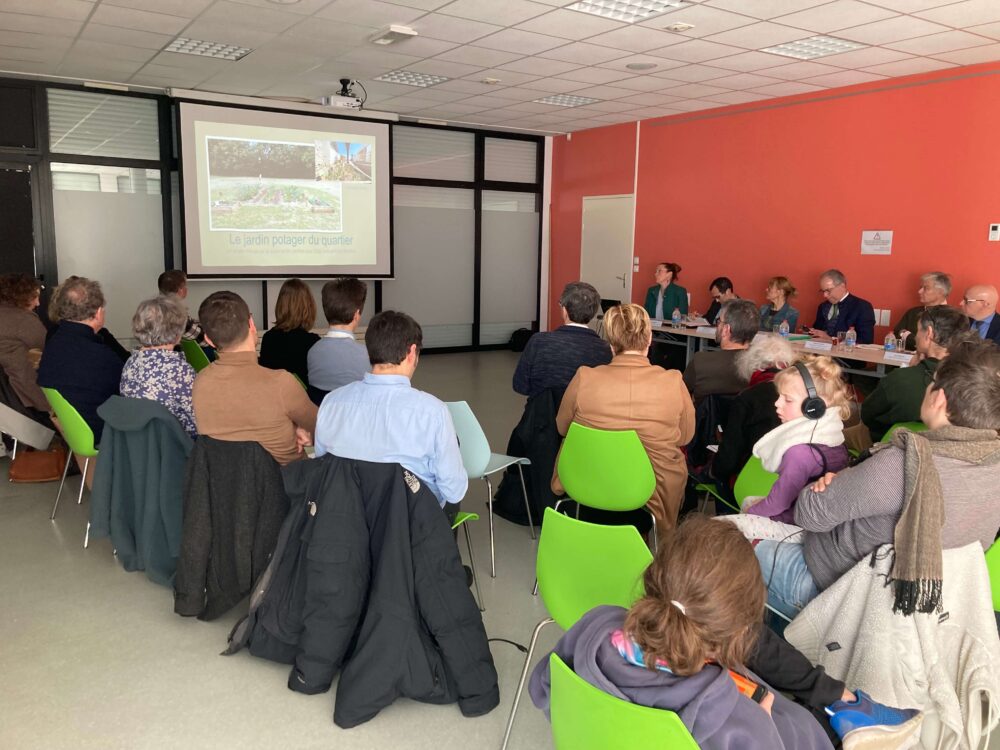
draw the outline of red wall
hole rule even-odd
[[[937,269],[951,274],[956,287],[949,301],[958,302],[965,287],[975,282],[1000,283],[1000,244],[987,242],[988,223],[1000,222],[1000,165],[996,156],[1000,135],[1000,64],[988,64],[814,94],[647,121],[641,123],[635,251],[642,261],[633,282],[633,299],[641,302],[657,262],[672,261],[683,265],[680,281],[692,294],[694,307],[704,311],[710,301],[706,285],[719,274],[733,278],[737,293],[762,303],[767,277],[786,274],[801,291],[794,303],[810,323],[820,300],[817,274],[832,266],[845,272],[851,291],[892,312],[892,323],[916,301],[920,273]],[[606,156],[624,150],[626,129],[619,127],[574,133],[571,144],[557,138],[552,172],[575,179],[553,180],[552,264],[553,294],[579,267],[581,196],[629,192],[623,166]],[[860,256],[860,234],[866,230],[894,230],[892,256]]]

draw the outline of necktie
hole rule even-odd
[[[830,308],[828,315],[828,320],[834,320],[838,317],[839,313],[839,307],[838,303],[833,303]]]
[[[986,335],[986,323],[985,319],[980,321],[973,321],[972,328],[978,335],[981,339],[985,339]]]

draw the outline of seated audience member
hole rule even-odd
[[[970,330],[976,333],[980,339],[991,341],[1000,346],[1000,316],[997,316],[998,292],[996,287],[989,285],[977,285],[966,290],[963,301],[963,308],[971,322]]]
[[[24,274],[8,274],[0,277],[0,366],[6,374],[13,390],[23,406],[36,412],[40,418],[49,413],[49,405],[37,382],[36,368],[45,345],[46,335],[45,327],[35,312],[39,304],[41,285],[37,279]]]
[[[728,418],[724,426],[718,451],[710,466],[711,477],[726,483],[732,483],[752,454],[752,448],[759,439],[781,424],[775,408],[778,392],[773,382],[777,373],[795,362],[798,357],[787,340],[777,336],[763,336],[755,339],[736,363],[738,376],[748,382],[748,386],[737,395],[730,406]]]
[[[761,460],[764,469],[779,475],[767,496],[754,503],[743,506],[743,512],[790,524],[794,521],[794,506],[800,492],[806,485],[830,472],[839,472],[847,466],[849,457],[844,443],[843,426],[850,413],[850,394],[839,365],[828,356],[808,356],[777,374],[773,382],[779,394],[774,406],[782,424],[762,437],[753,447],[753,454]],[[817,398],[821,403],[812,403]]]
[[[941,550],[961,547],[978,540],[985,551],[993,542],[1000,527],[1000,485],[997,481],[1000,457],[1000,350],[991,345],[975,343],[958,347],[938,367],[924,397],[920,414],[928,432],[896,431],[890,444],[877,447],[865,462],[836,474],[830,473],[802,491],[795,508],[795,522],[804,532],[787,542],[760,541],[754,549],[769,586],[769,604],[791,618],[812,599],[882,544],[894,544],[896,553],[892,574],[897,610],[904,614],[933,611],[941,602]]]
[[[657,265],[654,272],[655,284],[648,289],[644,306],[651,319],[670,320],[674,309],[678,310],[682,315],[686,315],[688,311],[688,298],[686,289],[675,283],[681,271],[681,267],[675,263],[664,262]]]
[[[732,281],[727,277],[718,277],[712,281],[709,287],[709,291],[713,301],[704,316],[710,326],[715,325],[717,317],[721,308],[722,304],[730,300],[740,299],[735,293]]]
[[[852,327],[856,330],[858,343],[867,344],[873,343],[875,321],[873,308],[870,302],[850,294],[848,290],[846,277],[838,270],[832,269],[823,273],[820,277],[820,291],[826,300],[819,305],[813,327],[809,329],[810,335],[821,340],[829,340],[841,332],[846,332]]]
[[[921,285],[917,291],[920,305],[911,308],[905,312],[893,329],[894,335],[898,338],[908,334],[916,334],[921,313],[925,310],[937,306],[943,306],[948,304],[947,298],[952,288],[950,277],[946,274],[941,272],[930,272],[921,276]],[[914,351],[916,347],[915,335],[906,335],[904,345],[905,350]]]
[[[48,328],[47,338],[51,338],[54,334],[60,321],[60,311],[62,307],[61,293],[64,288],[69,288],[69,283],[74,282],[82,278],[75,275],[70,275],[53,292],[50,298],[46,313],[48,318],[47,328]],[[113,352],[124,363],[130,357],[130,352],[124,348],[107,328],[103,327],[95,333],[99,340]]]
[[[686,461],[680,448],[690,442],[694,429],[694,408],[677,371],[664,369],[650,364],[646,356],[651,340],[650,319],[643,308],[633,303],[613,307],[605,314],[604,329],[615,355],[609,365],[580,368],[569,384],[561,402],[556,421],[559,433],[565,437],[572,422],[602,430],[635,430],[647,452],[656,477],[656,486],[647,506],[655,516],[658,530],[675,526],[687,479]],[[556,471],[552,480],[553,490],[560,495],[563,490]]]
[[[322,307],[329,326],[328,332],[310,348],[307,356],[308,368],[308,383],[315,389],[328,392],[354,381],[360,380],[372,369],[365,345],[355,339],[355,331],[359,325],[367,294],[367,284],[355,278],[343,278],[327,282],[322,288]]]
[[[760,320],[760,331],[774,332],[783,322],[788,322],[789,332],[796,332],[799,318],[799,311],[790,305],[789,300],[798,293],[787,277],[780,276],[770,278],[766,291],[766,296],[768,303],[759,307]]]
[[[870,432],[872,441],[879,441],[892,426],[899,422],[919,421],[921,405],[927,386],[932,382],[934,371],[955,347],[974,338],[968,327],[968,319],[959,309],[943,305],[934,305],[922,310],[915,326],[916,351],[921,359],[908,367],[893,368],[884,378],[880,379],[876,388],[861,404],[861,419]]]
[[[78,412],[94,433],[95,446],[99,443],[103,430],[103,420],[97,415],[97,408],[112,395],[118,395],[123,363],[112,348],[106,345],[97,333],[104,328],[105,312],[105,300],[99,283],[86,278],[73,276],[61,285],[52,296],[55,301],[52,311],[59,324],[47,342],[39,365],[37,382],[39,386],[56,389]]]
[[[323,401],[317,421],[315,448],[317,457],[329,453],[342,458],[384,463],[398,463],[413,473],[431,489],[450,519],[454,518],[468,486],[468,477],[465,471],[454,426],[447,406],[434,396],[411,387],[411,379],[418,365],[423,331],[414,319],[401,312],[383,311],[372,318],[366,330],[365,343],[372,368],[363,378],[331,392]]]
[[[747,382],[737,369],[737,361],[742,352],[748,348],[759,330],[759,314],[754,303],[748,300],[733,300],[723,304],[716,326],[715,339],[721,348],[717,350],[697,352],[684,370],[683,380],[696,402],[711,394],[736,394],[746,386]]]
[[[559,300],[563,324],[553,331],[538,333],[530,338],[519,360],[513,378],[513,391],[531,398],[548,389],[564,390],[580,366],[591,367],[608,364],[612,356],[611,348],[588,325],[600,308],[599,292],[592,285],[580,281],[567,284]]]
[[[226,441],[256,441],[282,465],[305,457],[303,447],[311,442],[316,422],[317,408],[308,398],[304,389],[289,372],[264,368],[258,364],[256,352],[256,328],[246,302],[234,292],[220,291],[208,296],[200,306],[198,316],[205,333],[207,343],[218,351],[218,359],[196,376],[192,393],[194,415],[199,434]]]
[[[161,296],[175,296],[183,305],[188,295],[187,278],[185,271],[176,269],[163,272],[158,278],[158,289]],[[200,346],[204,341],[204,335],[199,322],[191,318],[185,308],[186,318],[185,329],[182,338],[196,341]]]
[[[785,691],[828,718],[828,722],[845,740],[845,747],[860,747],[862,737],[881,739],[880,748],[898,747],[919,725],[918,712],[898,710],[876,704],[862,693],[855,695],[808,663],[800,653],[761,626],[766,592],[749,543],[729,525],[692,514],[661,541],[643,577],[643,595],[629,610],[604,604],[584,614],[558,642],[553,652],[583,680],[633,704],[674,711],[702,750],[753,750],[833,748],[827,731],[808,710],[781,694]],[[534,705],[549,714],[551,677],[548,655],[540,660],[532,675],[529,690]],[[870,715],[877,714],[888,726],[876,726]]]
[[[126,362],[121,377],[120,390],[121,396],[157,401],[166,407],[178,420],[186,432],[194,439],[197,435],[192,403],[192,389],[196,373],[182,353],[175,350],[187,326],[187,311],[175,296],[160,296],[140,303],[132,320],[133,333],[140,346]]]
[[[320,338],[310,330],[316,322],[316,303],[308,286],[300,279],[288,279],[281,287],[277,301],[274,305],[274,326],[260,339],[260,365],[271,370],[286,370],[296,376],[305,385],[309,385],[309,351]]]

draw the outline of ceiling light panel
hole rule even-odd
[[[582,12],[605,18],[627,23],[634,23],[645,20],[684,5],[683,0],[581,0],[565,7],[566,9]]]
[[[397,70],[382,75],[375,78],[375,80],[384,82],[400,84],[417,87],[424,88],[438,84],[449,80],[448,77],[404,70]]]
[[[769,53],[802,60],[808,60],[864,48],[869,45],[827,36],[815,36],[810,38],[781,44],[761,49],[761,52]]]
[[[178,37],[163,49],[167,52],[186,54],[235,61],[239,60],[250,53],[253,49],[234,45],[193,39],[182,37]]]
[[[577,96],[566,94],[555,94],[543,98],[531,100],[536,103],[564,107],[575,107],[595,103],[601,101],[599,99],[581,96]]]

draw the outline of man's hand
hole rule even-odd
[[[811,485],[810,489],[815,492],[824,492],[827,487],[831,484],[836,475],[834,472],[828,472]]]
[[[298,453],[302,453],[305,447],[312,444],[312,436],[308,431],[300,427],[295,427],[296,451]]]
[[[810,336],[816,339],[824,341],[830,341],[832,340],[829,334],[822,330],[814,328],[809,328],[808,331]]]

